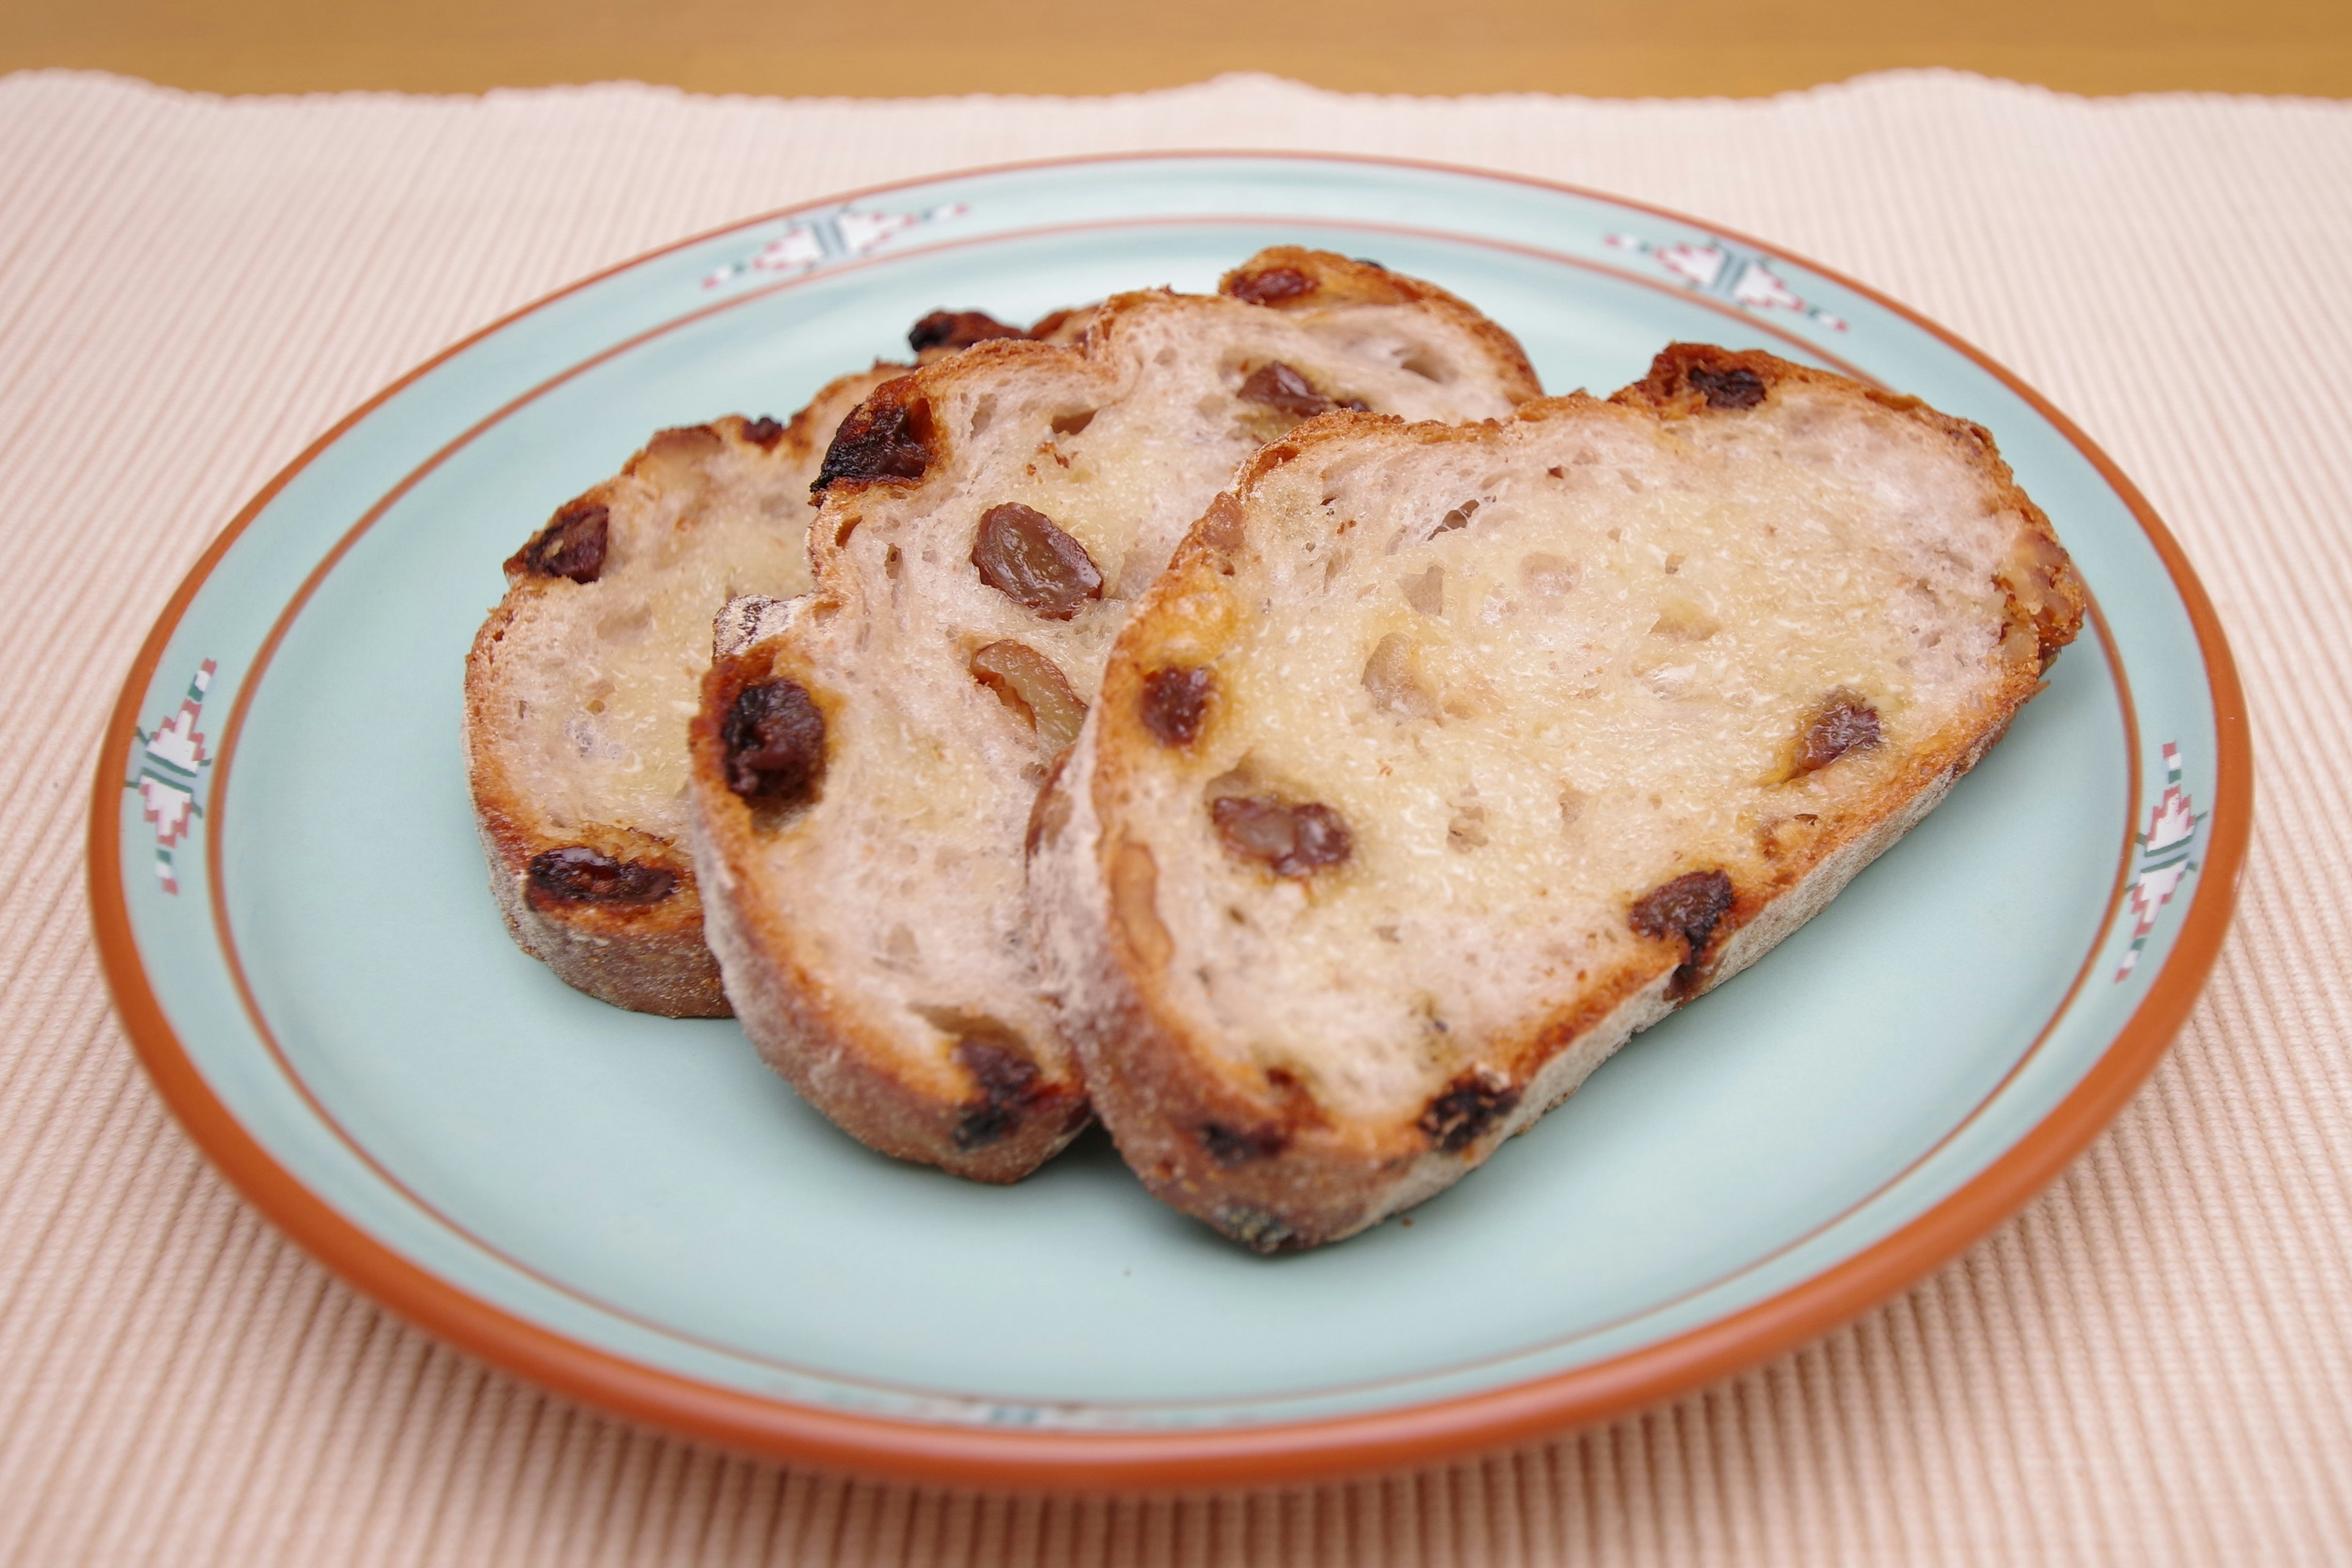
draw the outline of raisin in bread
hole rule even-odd
[[[879,1151],[989,1182],[1018,1179],[1060,1148],[1087,1119],[1079,1079],[1040,995],[1026,934],[1022,838],[1046,766],[1073,739],[1128,603],[1151,582],[1189,524],[1262,442],[1343,403],[1430,419],[1499,416],[1538,390],[1516,342],[1450,294],[1367,263],[1285,247],[1253,258],[1210,297],[1139,292],[1106,303],[1078,349],[991,342],[882,388],[842,426],[823,466],[824,504],[812,538],[818,587],[802,601],[730,606],[693,734],[694,857],[706,898],[706,926],[738,1016],[772,1065],[840,1126]]]
[[[1929,810],[2000,736],[2079,625],[2084,599],[2071,563],[1980,428],[1849,380],[1757,354],[1678,345],[1607,404],[1580,395],[1528,404],[1512,419],[1462,428],[1335,415],[1268,447],[1206,512],[1118,638],[1083,737],[1040,805],[1030,880],[1039,945],[1097,1112],[1150,1191],[1254,1248],[1287,1249],[1340,1238],[1445,1188],[1560,1100],[1633,1033],[1756,960]]]
[[[809,488],[836,426],[875,388],[914,367],[883,363],[830,383],[791,422],[732,417],[658,434],[619,474],[569,502],[504,565],[509,591],[480,628],[467,663],[466,747],[477,820],[499,907],[513,938],[573,987],[624,1007],[672,1016],[725,1016],[728,1006],[702,934],[702,912],[684,841],[685,732],[709,659],[710,616],[736,594],[797,595],[808,586]],[[982,341],[1029,335],[977,311],[940,311],[918,321],[908,340],[919,357],[934,360]],[[1083,314],[1060,311],[1031,330],[1061,339],[1083,330]]]

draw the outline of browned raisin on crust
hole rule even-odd
[[[829,446],[811,490],[819,494],[839,480],[917,479],[924,475],[932,458],[932,430],[928,405],[919,399],[901,401],[909,383],[903,380],[886,384],[842,422]]]
[[[1507,1079],[1490,1069],[1476,1069],[1458,1075],[1437,1095],[1433,1098],[1418,1120],[1418,1125],[1440,1152],[1455,1154],[1473,1143],[1517,1106],[1522,1091]]]
[[[1139,714],[1145,726],[1161,744],[1175,747],[1188,746],[1198,737],[1212,689],[1212,676],[1205,668],[1169,667],[1149,671],[1143,679]]]
[[[678,885],[673,870],[632,861],[617,860],[585,847],[572,846],[544,851],[530,862],[528,873],[532,900],[629,906],[651,905],[669,897]]]
[[[1212,817],[1219,837],[1230,854],[1265,864],[1277,875],[1297,879],[1346,862],[1352,851],[1352,837],[1341,815],[1321,803],[1293,804],[1270,795],[1248,796],[1230,795],[1218,798],[1212,804]]]
[[[782,805],[797,805],[814,798],[822,780],[825,755],[825,725],[824,717],[804,688],[791,679],[778,679],[743,688],[731,705],[721,731],[729,788],[742,798]]]
[[[1710,407],[1738,410],[1753,407],[1761,403],[1766,396],[1766,386],[1761,377],[1752,371],[1738,367],[1719,370],[1695,364],[1687,370],[1686,378],[1692,388],[1701,394]]]
[[[1289,1145],[1290,1138],[1287,1130],[1278,1127],[1234,1128],[1214,1121],[1207,1121],[1198,1129],[1202,1148],[1221,1166],[1231,1169],[1255,1160],[1274,1157]]]
[[[608,545],[609,509],[602,503],[574,501],[558,512],[557,516],[504,564],[509,574],[531,574],[547,577],[562,577],[582,584],[596,582],[604,567]]]
[[[1876,746],[1881,739],[1880,719],[1872,705],[1850,691],[1832,691],[1810,717],[1801,735],[1793,772],[1799,777],[1828,765],[1851,752]]]
[[[772,451],[788,426],[771,416],[762,416],[745,423],[742,428],[743,439],[764,449]]]
[[[969,1151],[997,1142],[1019,1126],[1035,1095],[1039,1072],[1035,1062],[1011,1040],[971,1034],[959,1037],[953,1050],[957,1059],[972,1078],[980,1092],[969,1104],[952,1136],[957,1148]]]
[[[917,321],[907,335],[910,349],[918,354],[935,348],[960,350],[986,340],[1030,337],[1030,332],[1001,321],[983,312],[939,310],[930,312]]]
[[[1629,914],[1630,922],[1640,934],[1660,939],[1679,935],[1686,943],[1687,959],[1676,970],[1670,989],[1675,995],[1686,992],[1696,980],[1698,965],[1716,927],[1736,900],[1734,888],[1727,873],[1717,870],[1687,873],[1665,882],[1635,902]]]
[[[1272,305],[1313,292],[1317,286],[1315,280],[1297,269],[1287,267],[1275,267],[1234,277],[1227,283],[1224,292],[1249,304]]]
[[[991,508],[981,519],[971,557],[982,581],[1046,620],[1070,621],[1089,601],[1100,600],[1104,579],[1082,544],[1042,513],[1021,503],[1004,503]]]

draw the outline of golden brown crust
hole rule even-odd
[[[1796,382],[1827,387],[1907,416],[1953,443],[2016,521],[2002,586],[2011,632],[2033,655],[2010,658],[1999,687],[1976,711],[1910,750],[1907,764],[1859,805],[1819,831],[1798,824],[1724,867],[1731,897],[1696,950],[1673,931],[1645,935],[1631,958],[1592,975],[1575,1005],[1481,1047],[1496,1076],[1449,1086],[1453,1100],[1385,1124],[1335,1122],[1289,1086],[1225,1061],[1192,1035],[1165,978],[1170,941],[1153,908],[1149,849],[1121,840],[1110,807],[1129,794],[1129,757],[1156,754],[1141,716],[1144,671],[1177,645],[1189,663],[1208,664],[1239,626],[1219,612],[1233,552],[1246,549],[1243,514],[1257,486],[1281,467],[1324,445],[1371,438],[1423,444],[1482,441],[1495,426],[1416,425],[1360,413],[1328,414],[1265,448],[1208,510],[1131,617],[1105,672],[1099,701],[1073,763],[1054,783],[1067,798],[1044,807],[1031,883],[1041,948],[1062,962],[1066,1029],[1083,1061],[1097,1109],[1129,1163],[1154,1194],[1259,1250],[1290,1249],[1340,1238],[1443,1188],[1542,1113],[1630,1035],[1745,966],[1825,903],[1864,864],[1894,842],[1990,748],[2039,685],[2045,664],[2079,630],[2084,602],[2081,583],[2040,510],[2020,490],[1985,431],[1917,403],[1767,355],[1679,344],[1660,354],[1649,376],[1602,404],[1581,394],[1523,403],[1516,420],[1608,416],[1659,422],[1736,416]]]
[[[813,671],[784,662],[790,657],[772,640],[718,658],[705,679],[702,706],[689,731],[698,797],[697,859],[715,872],[709,889],[708,940],[719,957],[743,1026],[771,1067],[852,1137],[882,1153],[941,1168],[975,1181],[1002,1184],[1019,1180],[1057,1152],[1090,1121],[1089,1106],[1076,1074],[1042,1076],[1012,1103],[992,1103],[986,1084],[967,1066],[943,1061],[927,1072],[866,1034],[802,948],[796,923],[733,871],[755,859],[765,826],[753,806],[715,782],[728,776],[724,721],[745,688],[781,678],[794,680],[829,714],[836,700]]]

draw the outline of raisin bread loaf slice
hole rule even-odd
[[[814,1105],[874,1149],[984,1181],[1017,1180],[1060,1148],[1087,1120],[1082,1087],[1040,996],[1026,935],[1022,845],[1030,807],[1050,761],[1072,741],[1118,624],[1199,511],[1259,444],[1341,403],[1426,418],[1500,416],[1538,390],[1522,353],[1500,329],[1440,289],[1364,263],[1286,247],[1260,255],[1226,279],[1221,297],[1134,293],[1106,303],[1078,349],[991,342],[882,388],[841,427],[820,475],[824,501],[812,537],[818,587],[790,606],[746,603],[730,610],[693,732],[694,851],[709,935],[738,1016],[768,1058]]]
[[[700,902],[684,843],[685,732],[709,659],[710,616],[736,594],[797,595],[808,586],[809,489],[836,426],[871,391],[913,366],[883,363],[830,383],[790,423],[733,417],[660,433],[618,474],[569,502],[504,565],[509,591],[480,628],[466,666],[467,773],[494,892],[513,938],[572,986],[620,1006],[670,1016],[724,1016],[729,1009],[703,936]],[[937,359],[984,340],[1028,335],[980,312],[940,310],[915,323],[908,344],[922,359]],[[1083,316],[1066,310],[1035,329],[1067,337],[1083,329]]]
[[[1254,1248],[1300,1248],[1347,1236],[1445,1188],[1567,1095],[1627,1037],[1759,958],[1928,811],[2000,735],[2079,624],[2084,600],[2071,563],[1980,428],[1846,379],[1757,354],[1678,345],[1607,404],[1580,395],[1526,405],[1512,419],[1464,428],[1334,415],[1271,445],[1209,510],[1121,634],[1080,742],[1040,805],[1031,881],[1039,946],[1097,1110],[1150,1191]]]

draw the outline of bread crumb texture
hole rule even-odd
[[[1530,405],[1517,419],[1469,433],[1329,419],[1255,466],[1230,551],[1202,546],[1135,620],[1111,681],[1111,701],[1157,668],[1206,668],[1215,694],[1198,741],[1171,748],[1121,713],[1102,740],[1118,759],[1100,771],[1101,839],[1150,855],[1170,961],[1144,982],[1170,1032],[1269,1107],[1304,1095],[1335,1125],[1431,1129],[1432,1106],[1483,1078],[1524,1086],[1562,1042],[1546,1022],[1596,1014],[1595,985],[1630,973],[1647,983],[1800,880],[1827,853],[1974,756],[2038,682],[2042,657],[2006,581],[2022,533],[2046,544],[2046,526],[1970,428],[1876,400],[1848,381],[1783,369],[1767,400],[1665,412],[1573,397]],[[1327,811],[1349,841],[1345,857],[1315,868],[1286,867],[1230,830],[1235,799]],[[1645,921],[1640,900],[1687,877]]]

